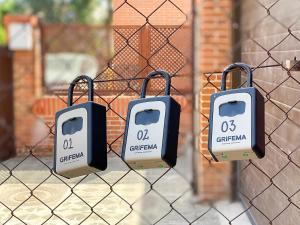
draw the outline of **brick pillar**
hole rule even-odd
[[[213,161],[207,148],[208,134],[208,125],[207,118],[209,117],[210,99],[210,95],[217,91],[212,85],[204,86],[208,81],[204,75],[202,74],[207,72],[222,71],[227,64],[231,63],[232,59],[231,53],[232,45],[231,13],[233,9],[233,1],[231,0],[218,1],[208,0],[201,0],[199,5],[200,25],[200,55],[199,59],[200,77],[200,109],[201,113],[200,120],[200,155],[198,170],[198,192],[202,200],[216,200],[222,198],[229,198],[231,194],[231,163],[217,163]],[[221,75],[211,77],[210,82],[214,84],[215,86],[220,87],[220,83]]]
[[[4,17],[4,22],[8,36],[8,41],[10,49],[13,53],[12,60],[13,67],[12,71],[13,81],[13,102],[14,118],[15,144],[17,155],[26,152],[41,139],[43,135],[46,135],[45,128],[42,124],[32,113],[32,106],[37,97],[41,94],[42,86],[41,56],[40,39],[40,26],[38,18],[35,16],[16,16],[8,15]],[[18,38],[17,35],[21,35],[21,28],[20,33],[16,32],[13,36],[9,35],[12,24],[31,25],[32,29],[32,47],[27,49],[13,47],[14,38]],[[40,128],[38,132],[36,132],[36,128]],[[18,42],[22,44],[22,39]]]

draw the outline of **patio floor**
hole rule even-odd
[[[145,225],[144,217],[153,224],[163,217],[157,224],[172,225],[183,225],[193,221],[195,225],[224,225],[229,223],[217,210],[223,213],[227,218],[232,219],[244,211],[242,205],[237,202],[233,203],[225,201],[214,203],[216,210],[205,204],[198,204],[193,196],[188,182],[172,170],[165,175],[153,185],[153,190],[149,191],[150,185],[143,177],[152,183],[160,177],[166,170],[160,169],[143,170],[138,171],[142,176],[133,171],[124,176],[128,171],[127,166],[117,157],[109,157],[108,170],[99,173],[102,179],[93,174],[86,177],[81,177],[68,180],[51,174],[49,168],[33,157],[27,158],[17,157],[2,163],[10,169],[14,168],[20,161],[25,160],[11,172],[17,178],[9,177],[9,170],[0,164],[0,182],[6,180],[0,187],[0,212],[0,225],[11,217],[11,212],[3,204],[14,210],[14,216],[6,224],[12,225],[25,223],[34,225],[41,224],[47,220],[46,225],[71,224],[100,224],[115,224],[122,220],[119,224],[126,225]],[[233,221],[232,225],[251,225],[248,216],[244,213]],[[186,171],[189,164],[183,157],[175,168],[179,171]],[[52,164],[52,157],[41,157],[42,161],[51,168]],[[174,211],[170,206],[161,196],[173,203]],[[92,205],[95,213],[90,213]],[[133,213],[129,204],[133,204]],[[74,190],[71,196],[71,186]],[[29,189],[33,190],[31,197]],[[24,223],[20,222],[17,218],[21,219]],[[188,181],[191,177],[185,177]],[[54,210],[54,216],[50,210]],[[96,214],[102,217],[101,220]],[[183,215],[184,219],[179,213]]]

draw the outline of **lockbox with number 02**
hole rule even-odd
[[[217,161],[246,160],[246,159],[261,158],[265,155],[264,114],[264,99],[258,90],[252,86],[252,73],[251,69],[247,64],[241,63],[236,63],[228,66],[222,73],[221,92],[217,93],[211,95],[208,148],[213,157]],[[235,69],[241,69],[247,73],[247,87],[229,90],[226,90],[226,77],[228,73]]]
[[[101,170],[105,170],[107,166],[106,127],[106,107],[93,102],[93,80],[87,76],[83,75],[76,78],[70,85],[68,92],[68,107],[56,113],[55,151],[54,154],[54,171],[58,174],[67,178],[71,178],[92,173]],[[81,80],[86,80],[88,83],[88,102],[75,105],[73,105],[73,91],[76,83]]]
[[[159,70],[151,73],[144,80],[140,99],[134,100],[129,103],[125,129],[125,133],[122,151],[122,159],[126,162],[133,168],[138,169],[160,167],[171,167],[175,166],[177,157],[178,133],[179,131],[180,109],[181,110],[180,104],[175,101],[170,95],[170,88],[171,82],[170,75],[164,71]],[[159,75],[164,77],[166,84],[164,96],[151,97],[145,98],[148,81],[152,78]]]

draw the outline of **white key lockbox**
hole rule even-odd
[[[133,168],[139,169],[159,167],[172,167],[176,165],[179,127],[180,114],[181,106],[170,95],[171,78],[167,72],[158,70],[151,73],[145,78],[142,89],[141,98],[130,102],[128,108],[124,138],[122,152],[122,159],[126,162]],[[150,79],[158,75],[163,76],[166,81],[165,95],[163,96],[145,98],[147,84]]]
[[[87,76],[83,75],[76,78],[70,85],[68,92],[68,107],[57,112],[56,115],[56,124],[54,156],[54,171],[58,174],[67,178],[71,178],[96,172],[107,169],[107,153],[106,130],[106,107],[93,102],[93,80]],[[76,83],[81,80],[86,80],[88,83],[88,102],[75,105],[73,105],[73,91]]]
[[[247,64],[241,63],[236,63],[228,66],[222,73],[221,92],[217,93],[211,95],[208,148],[213,157],[217,161],[243,160],[263,157],[265,153],[264,118],[264,99],[258,90],[252,86],[252,73],[251,69]],[[247,87],[238,89],[226,90],[226,77],[229,72],[238,68],[244,70],[247,74]]]

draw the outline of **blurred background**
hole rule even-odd
[[[145,0],[0,0],[0,103],[0,224],[161,224],[174,225],[189,224],[214,225],[233,224],[238,225],[265,224],[287,225],[300,223],[300,166],[299,154],[300,114],[300,67],[298,62],[300,45],[299,18],[300,1],[292,0]],[[254,85],[265,98],[265,126],[266,158],[239,162],[215,163],[207,150],[210,95],[219,91],[222,69],[235,61],[243,61],[253,67]],[[120,154],[128,103],[132,100],[139,98],[143,79],[150,71],[164,69],[172,75],[171,94],[181,105],[180,135],[176,168],[137,170],[130,169],[121,159]],[[108,169],[102,172],[68,180],[53,173],[53,149],[55,126],[55,112],[66,107],[68,84],[80,74],[90,75],[95,81],[95,102],[107,107]],[[228,88],[237,88],[245,86],[245,75],[237,71],[227,78]],[[150,82],[148,95],[155,96],[163,93],[165,83],[163,79],[155,79]],[[75,89],[75,103],[86,102],[87,85],[81,82]]]

